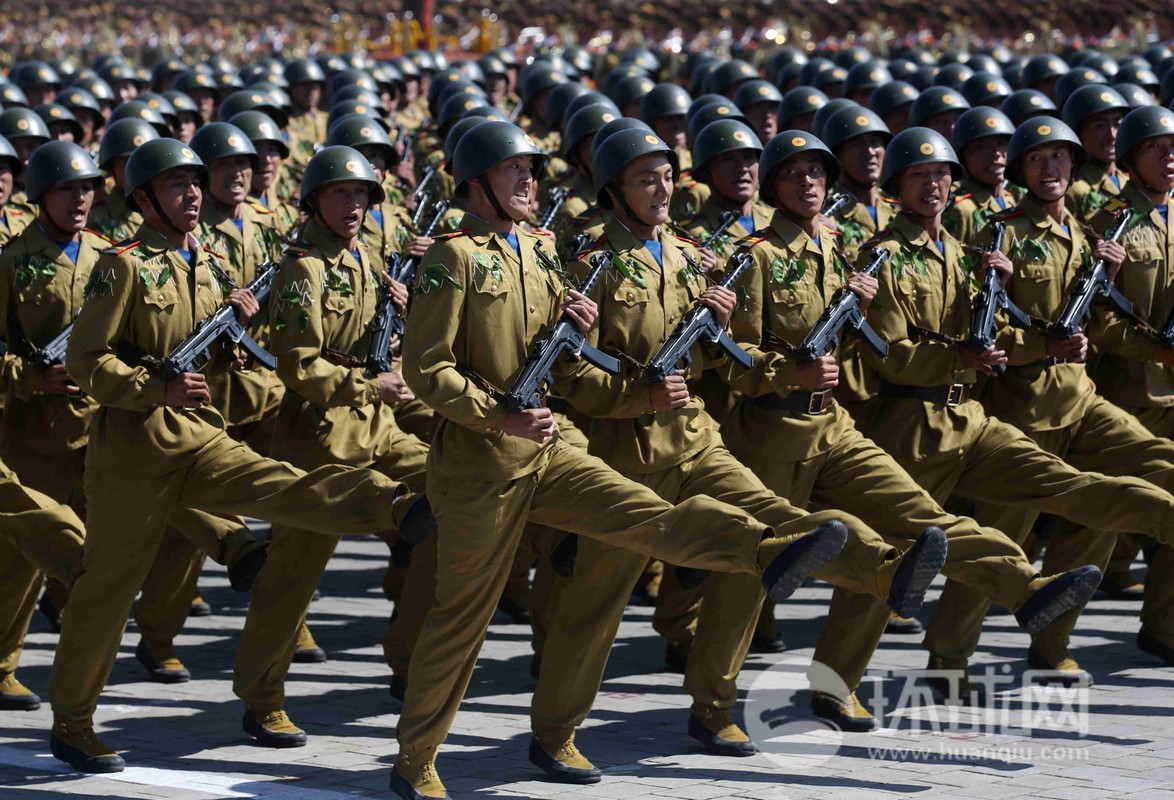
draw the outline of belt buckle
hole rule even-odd
[[[810,393],[807,410],[808,414],[816,415],[821,414],[826,410],[826,400],[830,391],[826,390],[814,391]]]
[[[961,383],[953,383],[948,388],[946,402],[946,406],[951,407],[955,407],[961,404],[965,401],[965,391],[966,385]]]

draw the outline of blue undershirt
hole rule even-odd
[[[748,215],[744,216],[740,216],[738,222],[746,230],[752,232],[755,230],[754,223],[752,215]]]
[[[1168,210],[1168,204],[1163,204],[1158,206],[1155,206],[1155,208],[1161,215],[1164,221],[1168,222],[1168,218],[1167,214]]]
[[[243,218],[235,218],[231,220],[236,227],[237,227],[239,232],[243,233]]]
[[[194,252],[186,249],[180,249],[176,250],[184,259],[189,265],[189,266],[193,265],[195,256]]]
[[[383,214],[381,210],[373,208],[368,209],[368,213],[372,218],[381,230],[383,226]]]
[[[944,240],[940,241],[933,242],[939,251],[940,254],[944,255]]]
[[[1119,175],[1115,174],[1111,174],[1107,176],[1113,183],[1116,188],[1120,191],[1121,185]]]
[[[357,263],[361,264],[360,253],[358,249],[354,249],[349,251]]]
[[[72,263],[76,264],[78,259],[80,248],[80,242],[76,241],[71,241],[67,242],[57,242],[65,255],[69,258]]]
[[[865,206],[875,226],[878,222],[877,209],[875,205],[869,205]]]
[[[1001,196],[997,196],[993,199],[995,199],[999,206],[1000,210],[1006,210],[1006,203],[1005,199]]]
[[[515,252],[520,256],[520,244],[516,232],[512,232],[504,237],[507,242]]]
[[[1060,227],[1062,228],[1065,233],[1070,235],[1070,227],[1067,225],[1061,225]]]
[[[661,242],[656,240],[646,239],[648,240],[642,240],[642,242],[646,248],[655,259],[659,266],[663,267],[663,251]]]

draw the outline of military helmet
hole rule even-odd
[[[102,116],[102,109],[97,99],[88,91],[79,87],[72,86],[56,94],[56,102],[70,109],[76,115],[82,111]]]
[[[837,97],[832,99],[818,110],[813,118],[812,127],[812,131],[817,137],[822,139],[822,128],[830,117],[839,111],[846,108],[860,108],[859,104],[852,100],[841,97]]]
[[[548,125],[555,126],[563,122],[566,108],[572,101],[578,97],[591,93],[587,87],[577,82],[567,82],[554,87],[548,95],[544,119]]]
[[[1121,68],[1112,79],[1112,83],[1133,83],[1154,92],[1159,90],[1161,82],[1152,69],[1147,66],[1135,65],[1128,65]]]
[[[778,123],[781,128],[797,118],[806,114],[813,114],[829,102],[828,96],[820,90],[810,86],[798,86],[785,93],[778,109]]]
[[[191,96],[193,91],[202,90],[208,91],[218,96],[222,93],[222,89],[211,76],[204,72],[193,69],[178,76],[174,79],[170,88],[183,92]]]
[[[84,135],[84,131],[75,114],[64,105],[54,102],[41,104],[33,109],[44,121],[46,125],[63,124],[67,126],[75,142],[80,142]]]
[[[357,149],[363,146],[374,146],[382,149],[388,168],[400,162],[400,157],[387,132],[376,119],[359,115],[352,115],[339,120],[330,130],[326,142],[326,146],[345,146]]]
[[[487,100],[483,96],[470,94],[456,94],[449,97],[442,106],[436,118],[436,125],[442,129],[447,125],[454,123],[466,112],[486,104]]]
[[[176,139],[168,138],[158,138],[141,143],[130,155],[126,168],[124,180],[124,190],[128,207],[135,211],[142,211],[133,196],[134,191],[141,188],[149,189],[151,180],[169,170],[184,167],[195,167],[199,175],[201,187],[206,187],[208,180],[208,170],[195,151]]]
[[[160,112],[144,102],[136,100],[132,100],[121,104],[112,111],[110,118],[110,122],[128,118],[139,119],[155,127],[161,137],[168,137],[172,134],[170,127]]]
[[[373,107],[369,104],[355,100],[344,100],[333,105],[328,113],[327,126],[328,131],[341,119],[353,115],[367,116],[377,120],[384,128],[389,128],[388,122],[382,117],[382,107]]]
[[[858,45],[841,48],[833,57],[836,64],[848,70],[855,65],[867,62],[873,59],[872,53],[865,47]]]
[[[986,106],[977,106],[966,111],[957,119],[952,136],[952,145],[956,153],[961,157],[966,147],[977,139],[995,136],[1012,136],[1015,132],[1015,127],[1002,111]]]
[[[476,117],[493,121],[508,121],[507,117],[504,115],[500,109],[483,102],[467,110],[461,115],[460,119]]]
[[[712,122],[722,119],[737,119],[749,125],[749,121],[733,103],[728,101],[714,103],[699,109],[687,123],[687,141],[691,144],[702,129]]]
[[[284,69],[284,76],[287,82],[291,85],[299,83],[326,83],[326,73],[318,63],[310,59],[300,58],[290,62]]]
[[[725,94],[729,88],[742,82],[760,77],[758,71],[748,62],[738,59],[732,59],[717,66],[708,76],[705,87],[707,92],[719,94]]]
[[[238,113],[228,120],[228,124],[238,127],[255,145],[260,142],[271,142],[278,145],[282,158],[288,158],[290,153],[289,148],[283,137],[280,129],[274,121],[264,113],[259,111],[250,110]]]
[[[552,68],[539,66],[536,68],[532,67],[527,69],[525,77],[519,79],[519,93],[524,105],[529,105],[543,91],[554,87],[569,80],[564,73]]]
[[[731,101],[722,95],[711,93],[706,93],[692,99],[685,113],[686,123],[690,122],[695,114],[703,108],[714,103],[727,104]]]
[[[9,76],[9,80],[15,85],[26,91],[35,86],[47,85],[59,87],[63,85],[62,79],[55,69],[43,61],[34,61],[23,62],[15,66]]]
[[[963,96],[972,106],[987,105],[996,106],[1002,103],[1012,92],[1011,86],[1004,78],[989,72],[976,72],[962,84],[960,91]]]
[[[857,105],[842,108],[831,115],[822,125],[820,139],[833,153],[842,144],[852,138],[866,134],[879,134],[886,145],[893,137],[887,125],[875,112]]]
[[[966,59],[966,65],[976,72],[981,72],[1001,76],[1002,70],[998,60],[988,53],[978,53],[970,56]]]
[[[199,128],[193,136],[189,144],[205,165],[211,165],[216,159],[238,156],[246,156],[255,170],[259,164],[259,158],[253,142],[241,129],[227,122],[213,122]]]
[[[649,77],[632,75],[617,82],[608,93],[609,97],[622,109],[631,102],[638,101],[645,97],[656,87],[656,83]]]
[[[944,86],[933,86],[921,92],[915,101],[910,112],[910,123],[914,126],[920,126],[934,116],[953,111],[961,112],[970,108],[970,104],[960,92]]]
[[[894,77],[886,66],[881,62],[874,60],[869,60],[855,64],[850,68],[844,82],[843,91],[845,95],[862,90],[872,91],[892,81]]]
[[[1129,169],[1133,150],[1143,140],[1160,136],[1174,134],[1174,111],[1160,106],[1145,106],[1131,110],[1122,121],[1117,135],[1116,148],[1118,164],[1127,170]]]
[[[236,91],[224,98],[217,110],[217,115],[220,120],[226,120],[232,116],[243,111],[252,110],[260,111],[267,114],[283,128],[289,116],[268,93],[257,88],[253,88]]]
[[[820,72],[835,68],[836,65],[829,59],[821,57],[811,58],[805,65],[803,65],[797,79],[800,86],[811,86]]]
[[[689,93],[682,87],[673,83],[658,83],[642,98],[640,110],[640,118],[651,125],[654,120],[664,117],[675,116],[684,117],[688,111],[691,100]]]
[[[1065,143],[1071,145],[1073,158],[1073,170],[1070,178],[1074,177],[1082,164],[1087,160],[1088,154],[1073,129],[1060,120],[1053,117],[1035,117],[1017,127],[1009,145],[1006,172],[1007,178],[1015,184],[1025,185],[1022,170],[1022,160],[1029,151],[1044,144],[1055,143]]]
[[[780,132],[766,144],[759,161],[759,185],[760,195],[765,202],[777,207],[779,202],[774,189],[773,172],[786,160],[799,154],[813,152],[819,154],[823,159],[827,173],[827,187],[830,188],[838,179],[841,171],[840,162],[822,140],[808,132],[793,129]]]
[[[459,191],[470,181],[480,177],[501,162],[512,157],[529,155],[533,157],[532,173],[536,181],[544,172],[547,156],[529,135],[512,123],[487,121],[471,129],[462,137],[453,154],[453,177]]]
[[[492,53],[486,53],[477,60],[485,77],[496,76],[506,77],[509,73],[509,68],[505,62],[498,56]]]
[[[149,92],[140,92],[135,98],[137,101],[144,102],[159,112],[169,126],[177,126],[179,123],[179,117],[176,109],[169,99],[159,93]]]
[[[947,87],[960,92],[962,87],[974,74],[974,70],[968,66],[960,63],[952,63],[941,67],[933,81],[933,85]]]
[[[633,128],[614,133],[603,140],[595,150],[592,160],[592,173],[593,183],[599,206],[609,209],[613,206],[610,194],[604,190],[628,165],[637,159],[651,154],[664,153],[672,168],[672,177],[674,184],[679,177],[679,164],[676,152],[654,133]]]
[[[1000,106],[1000,110],[1016,125],[1020,124],[1024,121],[1038,115],[1054,115],[1058,110],[1052,100],[1046,95],[1034,89],[1021,89],[1012,93]]]
[[[77,88],[85,90],[97,100],[100,106],[108,107],[114,105],[115,99],[112,88],[106,82],[96,75],[87,75],[77,76],[71,81],[70,88]]]
[[[48,127],[42,118],[33,110],[22,107],[13,107],[0,114],[0,135],[11,141],[20,138],[33,138],[47,141],[52,138]]]
[[[895,179],[900,172],[909,167],[922,164],[944,162],[950,164],[951,174],[956,182],[962,175],[962,166],[953,148],[944,136],[934,130],[922,127],[911,127],[894,136],[886,150],[880,180],[881,188],[887,193],[894,196],[898,193]]]
[[[752,106],[768,104],[777,109],[778,104],[782,101],[783,95],[775,85],[768,81],[760,79],[752,79],[741,84],[736,91],[733,99],[735,104],[741,109],[746,109]]]
[[[184,93],[177,90],[168,90],[161,95],[167,98],[171,103],[177,114],[187,113],[196,117],[198,125],[205,122],[203,115],[199,107],[191,97]]]
[[[1128,111],[1130,107],[1127,101],[1115,89],[1103,84],[1089,84],[1078,88],[1070,94],[1063,106],[1061,117],[1066,124],[1075,130],[1088,118],[1099,113],[1112,110]]]
[[[596,91],[590,91],[572,99],[567,105],[563,113],[564,130],[569,121],[579,110],[592,105],[605,105],[611,107],[615,112],[617,116],[621,115],[619,108],[608,96]]]
[[[0,80],[0,104],[5,109],[15,107],[28,107],[28,99],[24,92],[18,87],[6,81]]]
[[[1151,93],[1136,84],[1126,83],[1119,83],[1112,86],[1126,101],[1131,109],[1147,106],[1155,105],[1154,99]]]
[[[764,68],[767,74],[776,74],[782,67],[792,64],[796,64],[800,65],[805,64],[809,60],[807,55],[799,49],[792,47],[782,47],[772,52],[767,58],[764,63]]]
[[[1038,83],[1051,78],[1057,78],[1071,69],[1059,56],[1048,54],[1033,56],[1024,66],[1021,80],[1023,87],[1034,88]]]
[[[577,112],[567,121],[562,139],[562,148],[561,153],[564,158],[569,158],[573,156],[580,142],[588,136],[596,134],[604,125],[621,118],[620,113],[612,106],[600,103],[584,107]]]
[[[384,191],[369,161],[356,150],[346,146],[336,145],[324,147],[312,157],[306,167],[300,187],[300,209],[310,214],[314,213],[312,199],[317,190],[326,184],[347,181],[358,181],[367,184],[369,206],[376,206],[384,200]]]
[[[100,140],[98,164],[103,170],[110,171],[112,162],[119,156],[128,156],[142,144],[160,137],[155,127],[140,119],[127,118],[112,123],[107,127]]]
[[[442,84],[440,89],[431,97],[430,106],[434,113],[438,113],[453,96],[466,96],[473,95],[483,98],[488,97],[484,89],[479,85],[466,79],[458,79],[458,80]]]
[[[38,202],[45,191],[58,184],[78,180],[90,180],[94,182],[101,180],[101,173],[88,153],[75,143],[63,141],[54,141],[41,146],[30,157],[25,173],[24,183],[28,197],[33,203]]]
[[[723,119],[712,122],[700,131],[691,148],[694,175],[699,175],[711,160],[724,153],[742,150],[750,150],[758,153],[762,153],[763,145],[751,127],[740,121],[733,119]]]
[[[1067,99],[1080,87],[1097,84],[1098,85],[1107,83],[1105,76],[1090,67],[1078,66],[1073,68],[1058,79],[1052,94],[1055,104],[1062,109]]]
[[[382,109],[383,105],[382,98],[378,95],[356,85],[351,85],[343,88],[331,95],[331,104],[332,106],[346,100],[353,100],[371,107]]]
[[[0,162],[8,161],[11,170],[14,175],[19,175],[23,169],[23,165],[13,145],[4,137],[0,135]]]
[[[464,117],[452,126],[445,138],[443,149],[445,162],[444,168],[451,176],[452,170],[452,162],[457,145],[464,134],[473,128],[488,121],[486,117]]]
[[[711,54],[695,62],[690,73],[689,92],[694,95],[708,93],[708,77],[724,62],[719,58]]]
[[[592,157],[604,140],[615,133],[624,130],[634,129],[649,133],[654,133],[651,127],[641,120],[629,117],[620,117],[606,123],[597,130],[591,149]]]
[[[842,85],[846,82],[847,76],[847,70],[839,66],[832,66],[830,68],[817,72],[812,79],[810,85],[830,94],[840,95],[842,91]],[[840,90],[832,89],[836,84],[840,84]]]
[[[348,68],[335,73],[329,80],[329,91],[332,93],[347,86],[358,86],[378,95],[379,89],[378,84],[372,76],[362,69]]]
[[[897,109],[914,102],[918,96],[918,91],[910,84],[902,80],[895,80],[879,87],[873,91],[868,100],[868,108],[883,118]]]

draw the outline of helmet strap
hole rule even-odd
[[[500,220],[512,222],[516,222],[510,215],[505,212],[504,208],[489,185],[479,177],[476,180],[481,187],[484,194]]]
[[[143,189],[156,212],[167,227],[174,232],[183,236],[187,235],[186,231],[181,230],[165,212],[160,204],[150,181],[148,181]]]
[[[639,222],[644,225],[655,227],[656,223],[650,223],[638,215],[631,207],[624,196],[622,192],[615,191],[609,187],[608,191],[610,191],[615,199],[623,209],[625,214],[631,219]]]

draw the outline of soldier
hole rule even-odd
[[[1113,88],[1098,83],[1077,89],[1063,105],[1062,120],[1076,132],[1087,155],[1069,186],[1068,206],[1081,222],[1090,222],[1109,198],[1119,195],[1126,179],[1118,169],[1116,144],[1121,121],[1130,109],[1126,100]]]
[[[132,153],[145,142],[160,138],[154,128],[147,122],[135,119],[118,120],[109,126],[100,141],[98,165],[112,180],[112,189],[106,193],[105,199],[95,205],[90,216],[90,224],[102,235],[114,242],[122,241],[130,236],[142,223],[142,215],[129,207],[125,191],[125,173],[127,161]]]
[[[862,244],[878,231],[886,228],[899,210],[894,201],[883,194],[879,185],[879,179],[886,147],[892,137],[887,126],[875,112],[855,106],[842,109],[832,116],[824,127],[824,135],[820,138],[837,158],[841,167],[839,180],[835,184],[836,190],[847,193],[853,201],[835,216],[835,221],[845,254],[850,260],[854,260]]]
[[[903,81],[896,80],[877,88],[869,97],[867,107],[881,117],[892,134],[898,133],[909,126],[909,116],[914,102],[918,96],[917,90],[911,85]]]
[[[22,169],[14,174],[14,189],[7,204],[35,213],[35,209],[28,200],[23,183],[23,169],[34,151],[40,146],[51,139],[48,127],[38,114],[27,108],[12,108],[0,114],[0,135],[6,138],[14,149]]]
[[[986,105],[968,110],[960,116],[955,127],[952,144],[961,161],[966,176],[955,189],[950,206],[943,216],[943,223],[951,234],[966,246],[972,244],[977,233],[991,216],[1015,204],[1015,197],[1008,188],[1006,173],[1008,144],[1015,129],[1003,113]]]
[[[324,142],[327,134],[326,112],[320,108],[326,77],[325,73],[317,63],[307,58],[301,58],[290,62],[285,68],[284,76],[289,85],[288,91],[293,108],[287,126],[289,142],[291,168],[295,185],[300,182],[302,172],[315,151],[315,146]]]
[[[249,138],[257,152],[258,166],[252,173],[249,201],[261,215],[263,223],[274,229],[283,239],[291,235],[300,217],[296,207],[282,198],[296,195],[296,190],[281,191],[281,183],[288,180],[288,175],[282,164],[289,156],[289,148],[282,138],[280,129],[268,116],[258,111],[245,111],[233,116],[228,122],[237,127]]]
[[[682,170],[687,170],[693,167],[689,145],[686,142],[685,115],[691,99],[688,92],[684,88],[672,83],[662,83],[657,85],[643,96],[640,105],[639,118],[651,127],[654,133],[669,144],[678,155]]]
[[[741,83],[732,100],[743,112],[761,141],[767,141],[778,132],[778,108],[783,96],[774,85],[767,81],[755,79]]]
[[[11,202],[15,193],[15,179],[23,172],[24,166],[17,152],[6,138],[0,135],[0,246],[5,245],[31,223],[35,216],[27,207],[15,205]]]
[[[922,91],[911,107],[909,121],[911,126],[922,126],[938,132],[948,140],[952,137],[956,121],[964,111],[970,108],[970,104],[958,91],[942,86],[933,86]]]
[[[212,407],[204,375],[187,372],[168,380],[151,365],[166,357],[200,320],[218,310],[223,293],[209,265],[213,256],[194,241],[206,169],[192,151],[175,139],[150,141],[135,151],[125,169],[129,203],[145,217],[136,239],[105,251],[92,271],[87,299],[76,322],[65,363],[71,379],[101,405],[91,427],[85,474],[88,526],[84,573],[74,584],[55,659],[50,692],[55,717],[50,742],[54,756],[83,772],[121,772],[125,762],[94,734],[92,719],[99,695],[113,665],[130,606],[151,565],[169,520],[184,509],[197,508],[213,513],[240,513],[327,531],[376,531],[393,527],[407,515],[406,487],[370,472],[326,467],[309,474],[285,464],[266,459],[224,435],[224,421]],[[255,576],[263,551],[252,537],[199,542],[198,547]],[[259,308],[250,292],[234,288],[227,299],[246,322]]]
[[[575,219],[594,207],[594,195],[590,171],[591,152],[596,133],[606,124],[620,118],[619,111],[609,104],[597,103],[580,109],[572,115],[565,125],[562,145],[562,156],[569,166],[568,174],[559,186],[569,195],[555,222],[555,232],[559,234]]]
[[[436,242],[424,258],[413,315],[404,343],[405,378],[414,392],[444,415],[428,463],[428,484],[439,524],[437,592],[412,658],[406,699],[397,728],[400,746],[390,786],[402,798],[441,798],[447,795],[434,767],[435,751],[445,738],[471,676],[479,646],[508,576],[526,518],[580,534],[614,541],[649,555],[693,567],[760,574],[775,597],[791,592],[798,577],[829,556],[844,528],[834,521],[808,537],[768,529],[741,511],[698,496],[675,507],[555,437],[554,416],[545,408],[510,413],[487,389],[506,386],[525,361],[529,341],[554,321],[561,306],[582,332],[590,329],[596,314],[595,304],[572,288],[563,302],[563,280],[549,239],[514,228],[528,213],[530,184],[542,173],[544,156],[527,134],[509,123],[486,122],[465,133],[453,159],[458,191],[468,193],[469,209],[462,232]],[[569,769],[593,769],[569,741],[544,743],[540,749]],[[575,369],[563,362],[557,366],[560,390]],[[501,331],[517,331],[515,340],[501,339]],[[805,547],[786,547],[798,537]]]

